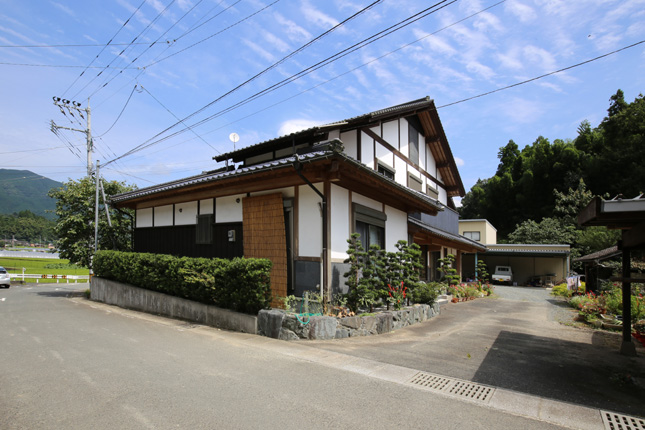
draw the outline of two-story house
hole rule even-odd
[[[114,196],[111,202],[117,206],[135,209],[134,251],[205,257],[263,257],[273,260],[272,288],[275,295],[300,294],[307,290],[319,290],[327,295],[347,291],[344,281],[347,240],[353,232],[358,232],[365,247],[375,244],[393,252],[399,239],[417,243],[422,247],[424,264],[423,279],[435,279],[439,258],[451,253],[457,256],[457,265],[460,270],[462,252],[477,252],[486,249],[483,245],[459,235],[458,218],[451,198],[466,194],[433,100],[424,98],[334,123],[311,128],[214,157],[216,161],[225,163],[226,167],[191,177]]]

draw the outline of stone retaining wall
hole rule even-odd
[[[287,340],[309,339],[313,340],[336,339],[358,336],[367,336],[385,333],[430,319],[440,313],[439,303],[433,305],[416,305],[404,308],[398,311],[387,311],[376,313],[372,315],[340,318],[328,316],[299,317],[295,314],[280,310],[261,310],[258,315],[258,334],[278,339]]]

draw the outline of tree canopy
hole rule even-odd
[[[95,179],[86,177],[78,181],[70,180],[61,187],[50,190],[48,195],[56,200],[56,208],[55,212],[58,217],[55,227],[55,231],[59,238],[58,243],[61,258],[68,259],[74,264],[90,267],[90,258],[93,254],[95,230]],[[109,208],[112,227],[108,225],[107,217],[104,202],[100,199],[99,211],[98,242],[98,248],[122,251],[129,251],[131,247],[132,212]],[[106,197],[133,190],[134,186],[115,181],[104,182]]]
[[[625,102],[623,91],[619,90],[610,99],[607,115],[597,127],[593,128],[588,121],[583,121],[578,128],[578,136],[573,140],[556,139],[552,142],[541,136],[522,149],[512,140],[499,149],[498,156],[500,162],[493,177],[479,180],[462,200],[460,214],[463,219],[480,218],[488,219],[497,229],[500,241],[516,240],[520,237],[530,238],[529,232],[542,228],[545,235],[554,225],[550,220],[543,222],[546,218],[555,218],[567,225],[573,225],[578,212],[593,195],[614,196],[621,194],[626,198],[633,198],[645,190],[645,170],[641,167],[645,156],[645,99],[641,93],[632,103]],[[600,238],[608,235],[597,230],[595,234],[589,233],[588,244],[604,242]],[[585,186],[584,190],[579,187],[581,179]],[[562,236],[557,242],[567,243]],[[521,227],[512,238],[509,236]]]
[[[39,242],[53,242],[56,238],[54,231],[55,222],[44,217],[35,214],[27,209],[19,212],[8,215],[0,214],[0,237],[9,241],[12,239],[34,243]]]

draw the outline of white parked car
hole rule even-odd
[[[0,266],[0,286],[5,286],[3,287],[9,288],[10,286],[10,276],[6,269]]]
[[[507,284],[511,285],[513,279],[512,270],[510,266],[496,266],[495,271],[492,277],[493,282]]]

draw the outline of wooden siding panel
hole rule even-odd
[[[215,258],[234,258],[243,256],[243,234],[242,223],[214,224],[213,244],[203,245],[196,244],[196,225],[159,227],[155,228],[139,228],[134,230],[134,251],[190,257]],[[228,230],[236,230],[236,242],[228,242]]]
[[[267,195],[243,198],[244,251],[244,256],[248,258],[266,258],[273,262],[271,273],[271,285],[273,296],[272,307],[280,307],[280,302],[277,298],[287,296],[287,257],[284,212],[282,194],[276,193]]]

